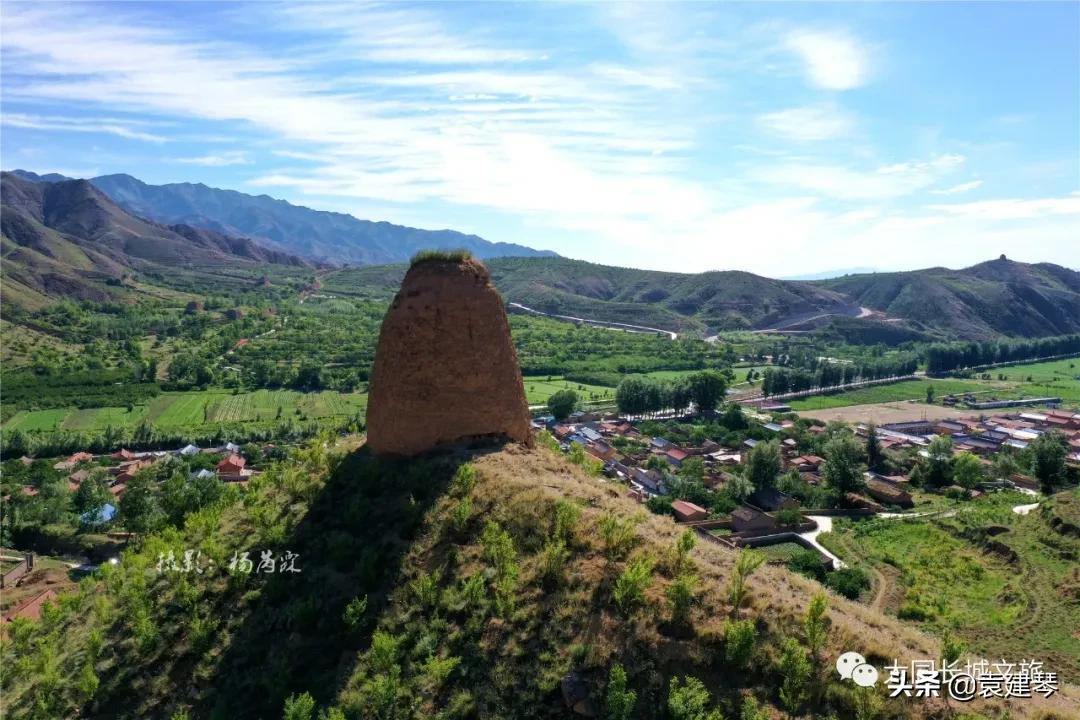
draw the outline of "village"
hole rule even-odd
[[[95,482],[106,488],[109,496],[79,516],[79,528],[116,541],[126,541],[131,535],[131,529],[113,530],[119,518],[119,509],[130,486],[140,474],[159,469],[164,473],[183,472],[190,482],[212,481],[243,488],[259,471],[252,466],[248,456],[265,457],[278,449],[274,446],[244,448],[229,441],[222,446],[203,448],[190,444],[175,450],[134,452],[124,448],[100,456],[83,450],[48,464],[52,471],[65,474],[67,491],[74,497],[85,483]],[[50,557],[40,558],[33,552],[19,552],[0,547],[0,588],[6,589],[2,621],[7,624],[16,618],[39,619],[44,605],[70,586],[67,575],[81,576],[98,568],[97,561],[116,563],[118,557],[100,557],[119,546],[102,544],[95,558],[78,562]],[[19,489],[24,502],[40,497],[42,490],[29,483]],[[23,456],[15,461],[27,469],[45,461]],[[6,495],[2,500],[10,514],[12,497]],[[47,570],[44,574],[32,575],[35,568]],[[62,553],[65,558],[74,553]]]
[[[773,413],[747,412],[749,423],[759,430],[735,447],[725,447],[709,439],[691,445],[641,433],[638,423],[620,417],[578,410],[559,423],[551,415],[534,419],[533,426],[539,432],[548,431],[568,454],[577,446],[602,465],[603,476],[626,485],[628,496],[643,504],[668,509],[677,522],[695,530],[702,538],[734,547],[760,547],[793,542],[818,553],[825,568],[838,569],[844,564],[815,539],[831,528],[831,517],[916,516],[932,495],[961,500],[976,500],[988,493],[1008,489],[1032,496],[1032,504],[1017,505],[1018,514],[1032,509],[1041,486],[1037,478],[1020,471],[1000,472],[994,462],[999,454],[1016,454],[1047,432],[1059,432],[1067,444],[1066,464],[1080,468],[1080,413],[1060,409],[1030,410],[949,420],[902,422],[873,427],[861,424],[850,428],[863,444],[873,432],[879,449],[893,458],[892,466],[909,466],[931,458],[931,446],[936,438],[948,438],[952,458],[967,452],[978,460],[980,481],[973,488],[952,484],[931,490],[913,485],[910,470],[885,473],[869,469],[863,471],[859,490],[844,493],[833,507],[809,507],[780,489],[784,482],[745,487],[738,506],[728,512],[716,512],[683,498],[672,498],[668,485],[689,462],[699,463],[702,484],[712,491],[739,484],[756,446],[774,441],[779,447],[781,473],[794,474],[809,487],[821,487],[826,459],[812,451],[815,437],[827,433],[827,426],[775,408]]]

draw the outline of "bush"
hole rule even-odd
[[[796,553],[788,560],[787,565],[788,569],[806,576],[819,582],[824,582],[826,578],[826,570],[821,557],[816,551],[805,549]]]
[[[862,592],[869,588],[871,583],[868,574],[860,568],[844,568],[829,573],[825,581],[826,585],[839,594],[849,599],[857,599]]]
[[[646,555],[642,555],[629,562],[616,581],[613,593],[613,597],[621,612],[627,615],[644,600],[644,591],[651,579],[651,575],[654,565],[654,560]]]
[[[734,621],[728,620],[724,623],[725,659],[730,665],[737,669],[745,669],[749,665],[753,652],[757,632],[753,621],[749,620]]]

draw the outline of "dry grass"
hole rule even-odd
[[[547,517],[545,509],[564,497],[583,504],[580,535],[588,544],[597,545],[599,519],[607,513],[638,516],[638,545],[634,553],[647,552],[662,560],[683,530],[667,517],[654,515],[627,497],[619,485],[587,476],[551,451],[508,446],[501,452],[478,456],[473,462],[480,474],[474,495],[502,517]],[[832,629],[823,657],[834,658],[846,650],[857,649],[879,667],[895,659],[939,658],[939,640],[897,619],[834,594],[813,581],[779,567],[763,566],[749,579],[750,601],[742,616],[756,618],[767,656],[789,635],[801,636],[801,622],[811,598],[821,592],[828,594]],[[714,543],[699,541],[691,554],[700,580],[699,599],[691,617],[695,635],[687,639],[672,638],[661,632],[665,588],[669,580],[663,575],[661,562],[647,595],[648,605],[658,611],[625,622],[608,612],[588,620],[596,646],[590,649],[590,661],[605,665],[626,642],[642,644],[667,675],[690,671],[708,682],[710,646],[723,635],[722,626],[730,608],[725,597],[736,552]],[[1007,706],[1014,717],[1040,718],[1051,712],[1063,717],[1080,717],[1080,688],[1068,686],[1049,699],[1018,700]],[[574,565],[572,575],[581,586],[595,588],[609,581],[610,573],[596,546]],[[930,717],[933,707],[919,699],[906,705],[902,712],[909,717]],[[1003,709],[1004,705],[971,703],[965,709],[986,711]],[[570,615],[579,609],[563,608]]]

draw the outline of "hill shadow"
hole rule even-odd
[[[278,558],[287,550],[299,555],[299,573],[273,573],[260,585],[252,583],[243,591],[257,594],[204,687],[209,689],[196,706],[194,716],[233,720],[280,717],[285,699],[292,693],[310,692],[321,706],[331,704],[353,672],[361,652],[368,647],[374,626],[396,584],[405,556],[421,531],[425,514],[447,488],[458,466],[468,461],[476,452],[450,448],[411,459],[375,458],[364,447],[346,458],[333,472],[294,531],[272,548]],[[359,627],[350,631],[342,618],[351,599],[367,596],[367,610]],[[236,601],[241,593],[227,593],[222,602]]]

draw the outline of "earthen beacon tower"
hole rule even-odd
[[[377,454],[413,455],[443,443],[480,437],[505,437],[524,443],[530,442],[529,414],[520,370],[502,300],[492,284],[486,266],[464,253],[431,254],[414,260],[382,323],[371,380],[367,416],[369,448]]]

